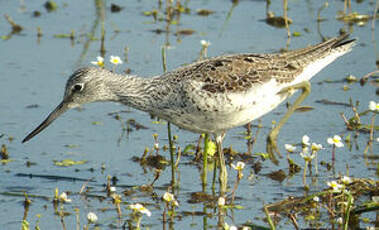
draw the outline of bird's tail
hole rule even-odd
[[[348,40],[349,34],[345,34],[340,36],[332,38],[316,45],[310,46],[302,49],[291,51],[285,54],[289,60],[301,60],[306,63],[309,62],[313,62],[318,59],[322,59],[327,56],[334,56],[336,58],[350,51],[355,44],[356,39],[352,39]]]

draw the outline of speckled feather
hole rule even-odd
[[[105,69],[92,67],[82,68],[78,70],[68,79],[62,103],[47,117],[45,121],[24,139],[24,142],[35,136],[66,110],[87,103],[99,101],[114,101],[150,113],[173,123],[179,127],[195,132],[201,133],[205,132],[214,134],[219,137],[229,129],[238,126],[243,125],[267,113],[276,107],[289,96],[290,92],[282,92],[283,89],[304,81],[308,81],[314,75],[337,58],[350,51],[354,44],[354,40],[346,40],[347,35],[343,35],[313,46],[284,53],[270,54],[241,54],[221,56],[207,59],[173,70],[162,75],[150,78],[120,75]]]
[[[244,91],[251,88],[255,84],[262,84],[274,78],[278,83],[288,83],[294,80],[303,70],[308,64],[318,59],[328,56],[331,52],[335,52],[347,50],[351,46],[337,46],[349,36],[347,34],[339,37],[333,38],[323,43],[316,45],[284,53],[270,54],[241,54],[221,56],[203,60],[178,69],[168,73],[162,76],[172,79],[175,82],[183,81],[188,79],[205,83],[201,89],[214,93],[222,92],[237,92]]]
[[[85,93],[78,94],[77,98],[83,96],[83,100],[77,101],[77,105],[94,101],[115,101],[155,115],[171,122],[182,128],[197,132],[221,133],[231,128],[245,124],[265,114],[273,109],[287,97],[290,93],[279,93],[282,89],[302,81],[308,80],[320,70],[339,56],[349,51],[353,44],[352,40],[346,41],[346,36],[340,36],[326,41],[317,45],[284,53],[270,54],[241,54],[221,56],[202,60],[153,78],[143,78],[135,76],[125,76],[116,74],[104,69],[94,68],[87,68],[77,71],[69,80],[66,87],[66,94],[65,98],[69,98],[70,89],[75,82],[86,82]],[[331,59],[310,70],[306,71],[306,68],[327,58]]]

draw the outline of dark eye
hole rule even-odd
[[[83,90],[84,86],[84,84],[82,83],[78,83],[74,85],[72,89],[73,91],[78,92]]]

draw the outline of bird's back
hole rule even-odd
[[[172,86],[171,98],[167,100],[164,108],[159,108],[160,116],[175,123],[180,127],[197,132],[207,132],[215,133],[245,124],[265,114],[273,109],[285,99],[288,94],[277,94],[284,88],[309,79],[327,65],[340,56],[350,51],[354,40],[346,41],[347,35],[343,35],[313,46],[284,53],[270,54],[241,54],[221,56],[207,59],[177,69],[160,76],[161,80]]]

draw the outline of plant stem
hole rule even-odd
[[[309,163],[306,159],[305,163],[303,175],[303,185],[306,186],[306,174],[308,166],[308,162]]]

